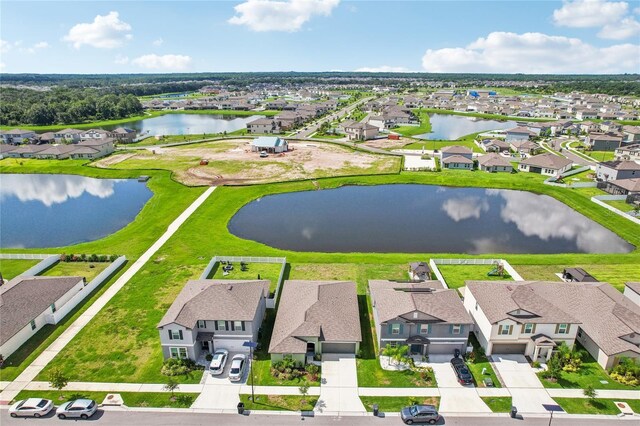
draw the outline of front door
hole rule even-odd
[[[411,344],[410,346],[410,350],[411,354],[423,354],[423,345],[421,344]]]

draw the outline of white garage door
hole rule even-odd
[[[356,343],[322,343],[322,353],[331,353],[354,354],[356,350]]]
[[[249,348],[242,346],[245,340],[231,339],[214,339],[214,350],[221,349],[226,349],[230,352],[243,352],[241,353],[249,352]]]

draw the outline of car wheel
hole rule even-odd
[[[82,414],[80,417],[85,420],[88,419],[88,415],[86,414]]]
[[[430,421],[429,419],[429,424],[436,424],[436,420],[432,419]]]
[[[406,419],[405,424],[410,425],[414,424],[413,423],[413,420],[407,420]]]
[[[16,413],[10,413],[10,415],[12,418],[16,418],[18,417]]]
[[[42,416],[38,413],[35,413],[34,416],[34,418],[39,418]]]
[[[66,415],[62,414],[58,414],[58,418],[61,419],[65,419],[66,417]]]

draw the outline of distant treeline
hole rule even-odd
[[[24,89],[0,88],[0,125],[35,125],[72,124],[93,121],[119,119],[142,113],[142,105],[134,94],[114,93],[107,93],[103,90],[91,89],[80,89],[65,87],[57,87],[51,90],[43,91]]]

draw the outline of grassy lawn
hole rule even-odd
[[[416,404],[433,405],[439,407],[440,397],[391,397],[369,396],[359,396],[362,402],[368,412],[373,411],[373,404],[378,404],[380,412],[400,412],[402,408]]]
[[[603,162],[604,161],[610,161],[614,159],[615,157],[615,152],[613,151],[589,151],[585,152],[585,154],[590,157],[597,161]]]
[[[78,276],[85,277],[86,281],[89,282],[110,265],[110,262],[58,262],[51,267],[39,275],[45,276]]]
[[[471,333],[469,335],[469,343],[474,347],[475,358],[474,362],[467,362],[468,367],[474,378],[477,387],[485,387],[483,380],[486,378],[490,378],[496,388],[500,388],[502,386],[491,364],[485,355],[476,338],[475,334]],[[485,370],[485,374],[482,373],[483,369]]]
[[[175,392],[173,399],[170,393],[158,392],[117,392],[123,399],[125,405],[129,407],[179,408],[189,408],[199,394],[195,393],[185,393]],[[86,398],[95,400],[98,404],[102,404],[108,392],[81,391],[40,391],[24,390],[19,393],[15,400],[20,400],[32,397],[38,397],[52,400],[56,406],[73,399]]]
[[[578,372],[561,372],[560,376],[556,382],[553,382],[543,378],[541,373],[537,373],[544,387],[551,388],[560,388],[583,389],[590,385],[595,389],[634,390],[640,390],[640,386],[633,387],[622,384],[610,378],[606,371],[601,367],[591,355],[587,353],[586,357],[583,362],[582,366]],[[576,343],[576,350],[584,348],[578,343]],[[600,383],[605,380],[608,383]]]
[[[570,263],[555,265],[512,265],[525,280],[537,280],[560,281],[559,277],[554,274],[558,273],[562,273],[563,269],[571,267],[579,267],[584,269],[600,281],[609,283],[622,292],[624,289],[624,283],[631,281],[640,277],[640,264],[599,264],[595,263]]]
[[[255,395],[255,401],[250,401],[251,395],[249,394],[240,394],[240,401],[244,403],[245,409],[252,410],[265,410],[288,411],[312,411],[319,398],[315,396],[289,395]]]
[[[34,266],[41,261],[39,260],[24,260],[4,259],[0,259],[0,272],[4,280],[10,280]]]
[[[502,121],[505,121],[517,119],[517,121],[542,122],[554,121],[552,119],[544,118],[515,117],[512,117],[494,114],[489,114],[469,112],[459,112],[450,110],[432,109],[427,108],[423,110],[430,113],[444,114],[449,115],[457,115],[480,118],[490,119]]]
[[[455,140],[420,140],[404,146],[403,149],[415,149],[419,150],[423,149],[432,150],[440,150],[445,147],[450,146],[464,146],[478,153],[484,153],[481,148],[476,145],[474,141],[476,137],[479,133],[475,133],[467,135]]]
[[[512,281],[512,278],[506,273],[502,276],[489,276],[486,274],[493,269],[493,265],[438,265],[438,269],[439,269],[450,288],[458,288],[464,286],[466,280],[480,280],[503,281]]]
[[[506,412],[510,412],[512,404],[512,397],[481,397],[487,406],[494,412],[499,412],[501,413]]]
[[[241,266],[239,262],[234,262],[234,269],[228,273],[228,275],[223,275],[222,265],[216,264],[208,278],[219,280],[225,279],[232,280],[253,280],[258,279],[258,275],[262,280],[266,279],[271,281],[270,288],[270,292],[275,292],[282,265],[273,263],[248,263],[246,267],[246,271],[241,271]]]
[[[120,146],[128,147],[147,146],[152,146],[156,145],[173,143],[186,142],[198,140],[214,138],[224,136],[220,133],[208,134],[203,134],[174,135],[168,135],[158,138],[154,136],[150,136],[140,141],[135,143],[121,144]]]
[[[391,130],[395,133],[399,133],[404,136],[413,136],[431,132],[431,126],[429,116],[427,113],[419,109],[413,109],[414,112],[418,118],[420,122],[420,126],[400,126]]]
[[[605,203],[626,213],[632,210],[633,210],[634,206],[625,202],[624,200],[615,200],[609,201],[603,200]]]
[[[620,414],[620,410],[615,406],[614,399],[604,399],[596,398],[593,402],[586,398],[553,398],[568,414],[596,414],[615,415]],[[640,400],[626,400],[622,399],[616,399],[615,401],[622,401],[628,403],[631,408],[637,413],[640,412]]]

